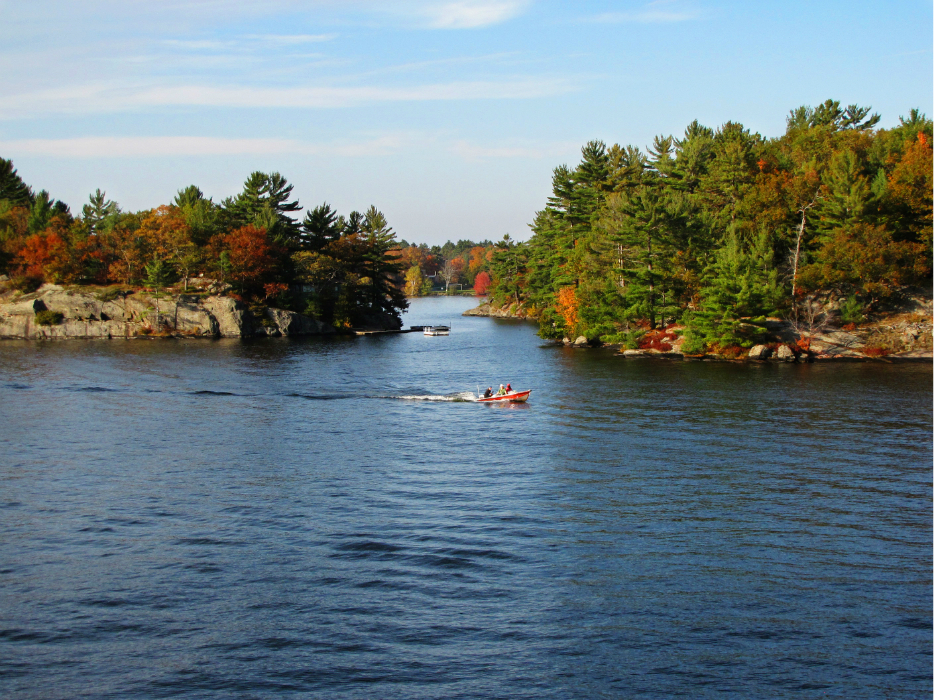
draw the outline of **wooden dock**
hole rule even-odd
[[[383,334],[397,334],[417,332],[424,332],[425,329],[433,326],[419,325],[412,325],[408,329],[388,330],[374,330],[354,329],[350,329],[354,334],[359,336]]]

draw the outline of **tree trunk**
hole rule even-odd
[[[798,231],[793,266],[792,299],[794,300],[796,289],[796,282],[800,255],[801,245],[806,223],[806,216],[807,208],[803,208],[801,211],[801,220]]]
[[[649,281],[649,296],[650,326],[653,331],[656,327],[655,316],[654,282],[652,255],[652,237],[649,233],[647,240],[648,263]]]

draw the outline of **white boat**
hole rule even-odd
[[[446,336],[450,334],[450,326],[425,326],[423,331],[425,336]]]

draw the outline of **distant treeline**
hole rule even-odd
[[[455,287],[462,290],[472,288],[477,295],[485,295],[491,283],[491,259],[498,248],[492,241],[484,240],[476,243],[470,240],[459,240],[455,243],[448,241],[442,246],[422,244],[410,244],[403,240],[400,244],[400,260],[405,271],[405,290],[407,297],[422,296],[440,289],[449,290]]]
[[[0,273],[8,274],[13,285],[27,292],[46,282],[70,284],[121,284],[161,288],[176,282],[186,289],[191,278],[207,277],[229,285],[247,302],[272,304],[308,314],[339,327],[360,325],[386,314],[398,318],[407,305],[402,288],[402,269],[396,237],[383,214],[374,207],[342,217],[326,203],[308,211],[301,222],[293,214],[302,208],[292,197],[292,186],[279,173],[252,172],[240,193],[216,204],[194,185],[178,192],[172,203],[145,211],[125,212],[98,189],[77,217],[44,190],[36,193],[22,181],[10,160],[0,159]]]
[[[489,263],[494,302],[524,304],[540,321],[540,335],[550,338],[585,336],[607,342],[626,342],[647,330],[677,322],[687,325],[686,351],[751,344],[761,332],[755,323],[770,315],[793,315],[807,294],[829,289],[847,297],[850,316],[857,318],[910,284],[931,284],[932,204],[932,121],[914,109],[893,129],[876,129],[879,118],[867,108],[828,101],[814,108],[802,107],[789,113],[785,135],[767,139],[731,121],[714,130],[693,121],[680,138],[659,135],[646,153],[635,147],[591,142],[582,147],[582,160],[576,167],[558,166],[553,173],[553,194],[533,221],[531,240],[517,244],[505,239],[493,248]]]

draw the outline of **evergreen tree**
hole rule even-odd
[[[711,265],[707,268],[701,294],[703,300],[700,309],[689,315],[685,351],[700,352],[707,346],[751,346],[755,340],[764,336],[764,329],[747,321],[751,318],[776,314],[782,301],[783,293],[773,261],[772,245],[767,233],[761,232],[748,248],[735,233],[728,236],[717,252]]]
[[[30,187],[25,184],[15,169],[11,160],[0,158],[0,200],[6,200],[13,206],[31,206],[34,199],[33,193]]]
[[[120,209],[116,202],[106,199],[106,193],[102,191],[98,188],[89,198],[89,203],[82,206],[82,217],[88,227],[89,232],[94,233],[98,231],[108,221],[113,221],[116,215],[120,213]]]
[[[206,198],[199,187],[191,185],[186,188],[178,191],[173,201],[175,205],[181,212],[189,228],[191,239],[197,246],[204,246],[214,237],[225,231],[235,228],[236,224],[228,211],[226,217],[224,211],[213,202],[211,198]]]
[[[235,198],[226,200],[224,205],[234,222],[242,226],[249,225],[265,228],[273,240],[278,244],[289,249],[299,249],[301,240],[300,225],[288,214],[301,210],[298,200],[289,201],[293,188],[282,175],[276,172],[270,174],[254,171],[245,181],[243,191]]]
[[[301,226],[301,249],[314,251],[321,250],[329,243],[338,239],[341,234],[340,218],[327,202],[326,202],[307,212]]]

